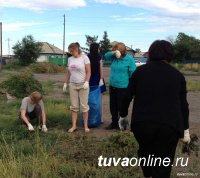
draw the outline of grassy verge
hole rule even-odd
[[[113,157],[120,158],[129,157],[127,158],[137,157],[137,152],[138,146],[134,137],[130,132],[114,132],[112,136],[105,138],[97,138],[87,134],[82,131],[72,134],[68,134],[66,131],[71,124],[70,114],[68,110],[66,110],[64,103],[60,100],[47,99],[45,103],[48,121],[47,125],[49,129],[48,133],[42,133],[37,130],[34,132],[28,132],[25,126],[24,127],[17,118],[18,109],[20,105],[19,101],[8,103],[7,104],[5,99],[1,96],[0,105],[1,112],[0,119],[0,177],[5,178],[16,177],[25,178],[27,177],[36,178],[40,177],[45,178],[57,178],[61,177],[80,178],[100,178],[104,177],[109,178],[136,178],[143,177],[140,168],[136,166],[132,167],[130,166],[126,167],[118,166],[98,167],[98,157],[102,155],[109,158]],[[172,174],[172,178],[176,177],[177,172],[187,172],[198,173],[199,159],[192,155],[190,158],[189,165],[183,168],[179,167],[174,168]],[[177,150],[177,156],[183,156],[181,152],[181,143],[180,143]]]
[[[194,80],[190,80],[188,81],[187,82],[187,90],[190,91],[200,91],[200,81]]]
[[[188,71],[198,73],[200,73],[200,64],[196,63],[182,64],[184,63],[176,63],[172,64],[173,66],[184,73],[184,71]]]

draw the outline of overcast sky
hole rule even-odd
[[[170,37],[176,38],[179,32],[183,32],[189,35],[200,39],[200,1],[196,0],[57,0],[53,1],[47,0],[23,0],[0,0],[0,21],[3,25],[3,54],[8,54],[8,40],[9,38],[10,49],[10,53],[12,53],[12,47],[16,42],[21,40],[24,36],[31,34],[36,41],[45,42],[53,44],[61,49],[63,48],[63,16],[65,13],[66,19],[66,51],[69,43],[78,41],[83,46],[85,46],[86,39],[85,34],[93,36],[94,35],[99,35],[98,41],[102,39],[104,30],[108,32],[108,36],[111,41],[118,41],[123,42],[128,46],[134,49],[139,48],[143,51],[147,51],[150,44],[157,39],[166,39]]]

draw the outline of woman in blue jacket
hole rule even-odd
[[[110,79],[109,93],[110,97],[110,110],[112,118],[112,123],[107,127],[105,128],[110,129],[117,129],[120,127],[118,126],[119,114],[120,104],[123,96],[129,83],[129,79],[134,71],[135,71],[136,67],[134,60],[134,58],[127,54],[126,46],[122,43],[118,43],[113,47],[112,52],[107,52],[105,55],[106,60],[111,60],[112,62],[111,66]]]

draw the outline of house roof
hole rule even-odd
[[[42,52],[40,53],[51,54],[63,54],[63,51],[57,47],[48,43],[49,42],[41,42],[42,46]]]

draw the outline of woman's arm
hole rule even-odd
[[[114,53],[114,51],[110,51],[112,52],[107,52],[105,55],[106,60],[113,60],[115,58],[113,57],[117,58],[113,55]]]
[[[90,64],[85,64],[86,74],[86,81],[88,81],[89,82],[91,74],[91,71]]]
[[[65,71],[65,83],[68,83],[70,78],[70,73],[67,68]]]

